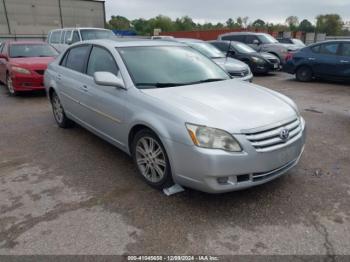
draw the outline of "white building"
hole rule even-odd
[[[350,21],[348,21],[344,23],[343,28],[345,30],[349,30],[350,32]]]

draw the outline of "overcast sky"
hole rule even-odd
[[[300,20],[306,18],[313,22],[315,17],[319,14],[330,13],[337,13],[341,15],[345,21],[350,20],[350,0],[245,0],[241,1],[235,0],[106,0],[106,10],[108,19],[112,15],[121,15],[130,19],[141,18],[150,18],[161,14],[169,16],[174,19],[174,18],[188,15],[193,18],[196,22],[224,22],[229,18],[236,18],[239,16],[248,16],[251,22],[258,18],[270,22],[284,22],[286,17],[293,15],[297,15]]]

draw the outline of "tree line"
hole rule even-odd
[[[301,20],[301,22],[297,16],[289,16],[285,21],[285,23],[271,23],[258,19],[254,21],[250,21],[248,17],[229,18],[225,23],[212,23],[208,22],[203,24],[194,22],[192,18],[188,16],[184,16],[173,20],[168,16],[160,15],[150,19],[145,19],[141,18],[132,20],[122,16],[112,16],[106,25],[107,28],[119,30],[131,30],[140,35],[153,35],[154,29],[160,29],[164,32],[202,30],[225,29],[238,29],[259,30],[273,32],[290,31],[294,32],[298,31],[305,32],[314,32],[325,33],[328,35],[336,36],[343,35],[350,35],[350,31],[343,29],[344,22],[339,14],[323,14],[317,16],[315,24],[306,19]]]

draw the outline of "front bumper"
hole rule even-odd
[[[232,76],[234,80],[235,79],[241,80],[243,81],[252,82],[253,80],[253,74],[250,72],[249,74],[243,77]]]
[[[219,150],[206,149],[167,141],[171,143],[167,148],[169,152],[172,168],[174,181],[181,185],[209,193],[221,193],[240,190],[263,184],[275,179],[281,176],[298,163],[304,149],[306,130],[305,125],[302,131],[293,142],[279,149],[267,152],[257,152],[256,150],[246,138],[245,135],[234,135],[242,146],[244,151],[239,153],[232,153]],[[220,183],[222,178],[228,179],[226,183]]]
[[[45,90],[44,84],[43,81],[43,76],[39,75],[24,75],[14,74],[11,76],[13,87],[16,92],[25,91]]]

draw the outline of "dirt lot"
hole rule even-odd
[[[282,73],[271,76],[255,78],[255,82],[286,94],[297,102],[307,122],[308,130],[307,146],[300,164],[285,176],[271,183],[249,190],[221,195],[210,195],[190,190],[172,197],[168,197],[150,188],[138,177],[130,159],[126,155],[78,126],[68,131],[59,129],[55,124],[45,95],[28,95],[14,98],[8,96],[4,87],[0,89],[0,254],[209,254],[213,255],[234,254],[350,254],[350,85],[318,82],[303,84],[296,82],[292,77]]]

